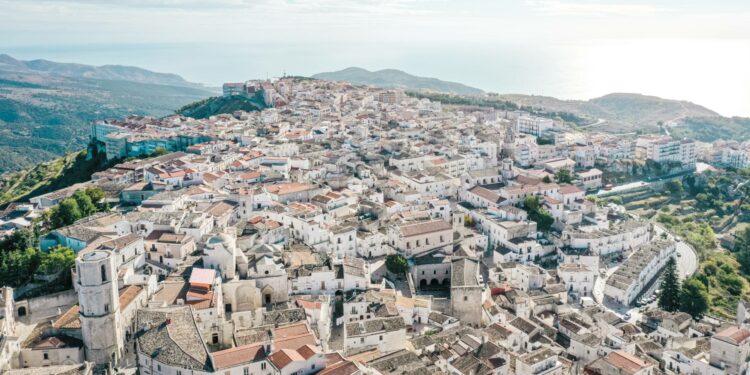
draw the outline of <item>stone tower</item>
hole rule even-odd
[[[120,358],[124,346],[120,326],[119,296],[118,289],[117,272],[112,252],[105,250],[95,250],[78,255],[76,262],[76,267],[78,295],[82,336],[86,351],[85,350],[86,359],[97,364],[110,364],[114,366]]]
[[[513,168],[513,160],[508,158],[507,158],[502,161],[501,166],[501,173],[504,180],[504,181],[508,181],[514,179],[516,176],[515,172]]]

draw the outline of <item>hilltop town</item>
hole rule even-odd
[[[581,130],[558,119],[490,108],[445,105],[403,92],[336,81],[287,78],[224,84],[224,96],[256,97],[269,108],[197,119],[176,115],[159,118],[137,116],[96,121],[91,126],[89,156],[100,155],[112,165],[87,181],[14,204],[2,213],[2,227],[9,239],[28,233],[42,254],[73,254],[64,268],[49,267],[15,288],[4,287],[0,296],[0,372],[10,374],[114,374],[351,375],[360,374],[551,375],[574,374],[619,375],[693,374],[738,375],[750,372],[750,303],[740,301],[732,318],[708,316],[706,309],[665,308],[659,300],[662,276],[671,272],[687,286],[699,267],[701,250],[657,221],[638,215],[613,197],[674,191],[684,178],[700,174],[705,169],[749,167],[750,149],[730,140],[707,146],[665,135],[620,136]]]

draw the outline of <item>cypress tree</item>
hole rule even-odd
[[[667,261],[661,279],[661,286],[660,284],[661,292],[658,302],[658,306],[665,311],[673,312],[678,310],[680,306],[680,293],[681,289],[679,280],[677,276],[676,263],[674,256]]]

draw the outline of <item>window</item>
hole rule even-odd
[[[181,370],[177,370],[176,374],[178,375],[182,375],[182,371]]]
[[[102,265],[101,268],[101,276],[102,282],[106,282],[107,280],[106,270],[105,265]]]
[[[243,369],[243,375],[248,375],[250,374],[249,370],[250,369],[246,367],[246,368]]]
[[[363,338],[361,338],[360,341],[360,343],[364,343],[365,339]]]
[[[463,299],[464,301],[468,301],[468,296],[464,296]]]
[[[383,341],[383,337],[381,334],[379,337],[380,342],[381,341]]]
[[[49,358],[49,354],[45,352],[44,354],[43,352],[43,358],[44,360],[48,360]]]
[[[263,362],[261,364],[261,370],[265,370],[266,368],[266,364],[267,363]]]
[[[104,311],[105,313],[109,312],[109,304],[105,304],[104,307]]]
[[[161,367],[160,364],[157,364],[157,371],[161,371]]]

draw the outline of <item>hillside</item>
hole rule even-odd
[[[203,88],[202,85],[186,81],[180,76],[175,74],[154,72],[136,67],[117,65],[94,66],[81,64],[56,62],[40,59],[26,61],[18,60],[6,54],[0,54],[0,71],[24,73],[28,74],[32,73],[52,75],[74,78],[109,80],[117,80],[164,85]]]
[[[86,151],[79,151],[70,153],[47,162],[41,163],[29,168],[0,176],[0,207],[3,207],[9,203],[17,201],[24,201],[36,196],[81,182],[89,180],[92,174],[107,167],[106,160],[102,155],[93,155],[90,159]]]
[[[213,92],[189,83],[176,76],[150,72],[138,68],[120,67],[92,67],[76,64],[59,64],[47,61],[23,62],[2,54],[0,58],[0,151],[4,156],[0,161],[0,173],[22,169],[86,147],[88,140],[91,122],[99,119],[123,117],[131,114],[161,116],[170,114],[183,105],[211,96]],[[172,82],[178,85],[168,85],[164,82]],[[158,83],[148,83],[149,79]]]
[[[240,110],[249,112],[262,110],[266,107],[261,96],[256,94],[256,96],[249,98],[240,96],[222,97],[212,97],[186,105],[177,110],[176,113],[197,119],[201,119],[220,114],[229,114]]]
[[[519,105],[542,109],[548,111],[573,113],[578,116],[590,118],[596,124],[591,129],[605,132],[620,133],[641,131],[642,132],[660,132],[659,123],[666,123],[692,117],[712,117],[719,116],[717,113],[699,105],[690,102],[666,99],[647,95],[623,93],[615,93],[586,101],[576,100],[562,100],[550,97],[512,94],[513,95],[500,95],[499,99],[509,101]]]
[[[682,137],[699,140],[705,142],[712,142],[721,139],[725,139],[736,140],[742,142],[750,139],[750,118],[733,117],[729,118],[717,116],[711,117],[696,117],[686,118],[670,129],[672,135],[676,137]]]
[[[343,80],[358,84],[400,88],[413,92],[412,96],[425,97],[452,105],[483,106],[509,110],[520,109],[546,117],[560,117],[585,129],[607,132],[616,134],[651,133],[663,132],[663,126],[674,127],[675,134],[704,141],[711,141],[716,137],[715,132],[729,131],[729,134],[738,135],[745,139],[750,138],[750,131],[744,130],[749,120],[724,118],[714,111],[690,102],[629,93],[615,93],[588,100],[563,100],[552,97],[517,94],[486,94],[481,90],[458,83],[448,82],[433,78],[415,76],[399,70],[387,69],[372,72],[361,68],[352,67],[340,71],[315,74],[313,78],[331,80]]]
[[[370,71],[356,67],[351,67],[340,71],[320,73],[311,76],[316,79],[348,81],[354,84],[370,85],[389,88],[401,88],[409,90],[424,91],[431,91],[467,95],[484,95],[483,91],[479,89],[454,82],[443,81],[435,78],[421,77],[412,75],[402,71],[393,69],[386,69],[375,71]]]

